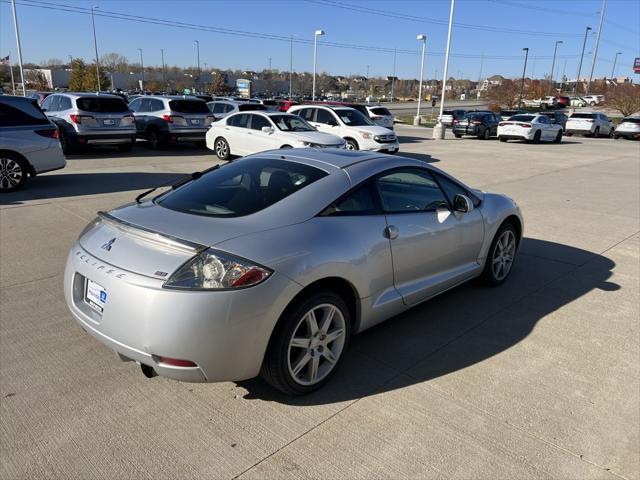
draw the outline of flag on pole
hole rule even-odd
[[[6,57],[0,58],[0,65],[10,65],[10,57],[8,54]]]

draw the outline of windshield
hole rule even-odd
[[[171,100],[169,103],[169,107],[172,111],[181,113],[192,114],[199,114],[201,113],[206,114],[210,113],[209,109],[206,103],[202,100]]]
[[[279,130],[283,131],[300,132],[304,132],[315,131],[315,129],[303,119],[295,115],[274,115],[269,117],[275,124]]]
[[[129,110],[127,105],[124,100],[120,98],[94,97],[81,97],[83,98],[78,98],[76,102],[78,109],[85,111],[97,113],[119,113],[126,112]]]
[[[225,165],[204,175],[199,179],[191,182],[158,198],[156,203],[166,208],[182,212],[217,217],[237,217],[253,214],[274,204],[327,175],[324,171],[307,165],[278,159],[254,158]]]
[[[348,126],[364,126],[375,125],[370,119],[366,118],[363,114],[356,110],[352,109],[336,109],[335,112],[344,124]]]
[[[576,119],[574,118],[583,119],[592,119],[594,118],[592,113],[575,113],[569,118]]]
[[[516,115],[509,118],[509,121],[515,121],[528,122],[532,121],[535,117],[534,115]]]

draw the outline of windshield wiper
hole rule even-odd
[[[154,187],[138,195],[135,199],[136,203],[140,204],[142,199],[151,193],[155,191],[160,188],[171,186],[171,189],[175,189],[191,181],[201,178],[204,174],[214,170],[222,166],[219,164],[203,171],[197,171],[181,179],[174,183],[171,182]]]

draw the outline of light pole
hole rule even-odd
[[[556,41],[555,44],[553,57],[551,73],[550,80],[550,85],[548,93],[549,94],[551,89],[554,84],[554,73],[556,54],[558,45],[563,43],[563,41]]]
[[[143,50],[140,48],[138,48],[139,52],[140,52],[141,68],[141,88],[143,95],[145,91],[144,83],[145,84],[144,70],[143,55]]]
[[[441,122],[444,106],[446,87],[446,79],[448,72],[448,67],[451,39],[455,1],[456,0],[451,0],[450,9],[450,13],[448,29],[447,43],[443,76],[443,80],[441,100],[439,115],[437,123],[433,130],[433,139],[444,139],[445,135],[445,126]]]
[[[196,44],[197,56],[197,69],[198,73],[196,82],[194,82],[194,86],[197,90],[197,85],[200,81],[201,72],[200,67],[199,45],[199,40],[194,40],[195,46]]]
[[[613,79],[615,74],[615,70],[617,61],[618,55],[622,54],[622,52],[617,52],[615,55],[613,65],[611,77],[611,79]]]
[[[526,47],[522,49],[525,53],[525,58],[523,72],[521,82],[520,93],[518,107],[520,108],[522,104],[523,93],[524,91],[524,86],[526,70],[529,48]]]
[[[24,79],[23,68],[22,55],[20,38],[19,31],[16,8],[15,0],[12,0],[12,7],[14,24],[18,54],[19,67],[21,80],[22,84],[23,96],[27,97],[26,96],[26,92]],[[10,66],[11,72],[13,72],[11,65]]]
[[[393,70],[391,84],[391,97],[390,101],[393,102],[394,96],[394,87],[396,71],[396,64],[397,50],[398,49],[394,48],[394,53]]]
[[[97,39],[95,25],[94,13],[94,9],[99,8],[96,6],[91,6],[91,14],[93,31],[94,43],[95,54],[96,68],[97,83],[98,91],[102,90],[101,89],[100,79],[99,64],[98,52],[97,45]]]
[[[573,93],[574,97],[576,95],[577,87],[578,82],[580,78],[581,70],[584,54],[587,38],[588,32],[593,29],[592,28],[588,26],[586,28],[584,40],[582,50],[578,71],[575,83],[574,84]]]
[[[418,96],[417,111],[416,115],[414,119],[414,125],[420,125],[420,113],[422,93],[422,88],[424,68],[424,61],[426,42],[426,35],[422,34],[418,34],[416,38],[417,40],[422,42],[422,49],[421,60],[420,75]]]
[[[164,57],[164,49],[160,49],[161,51],[162,72],[163,84],[163,89],[166,90],[166,73]]]
[[[73,63],[73,59],[72,55],[68,55],[69,59],[69,65],[71,68],[72,61]]]
[[[325,35],[324,30],[316,30],[314,33],[314,47],[313,68],[312,91],[312,100],[315,101],[316,83],[317,59],[317,37]]]
[[[599,45],[601,34],[603,27],[603,23],[606,4],[606,0],[603,0],[600,15],[600,20],[597,35],[596,44],[594,52],[592,59],[592,64],[586,90],[587,95],[589,93],[590,87],[592,80],[598,52]]]
[[[289,100],[292,100],[292,84],[293,62],[293,36],[291,36],[290,39],[290,63],[289,84]]]

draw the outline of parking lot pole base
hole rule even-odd
[[[445,137],[446,127],[440,123],[438,123],[434,126],[433,131],[433,139],[440,140],[444,139]]]
[[[414,126],[418,126],[421,125],[422,121],[422,120],[421,116],[417,116],[419,115],[415,116],[414,117],[413,124]]]

